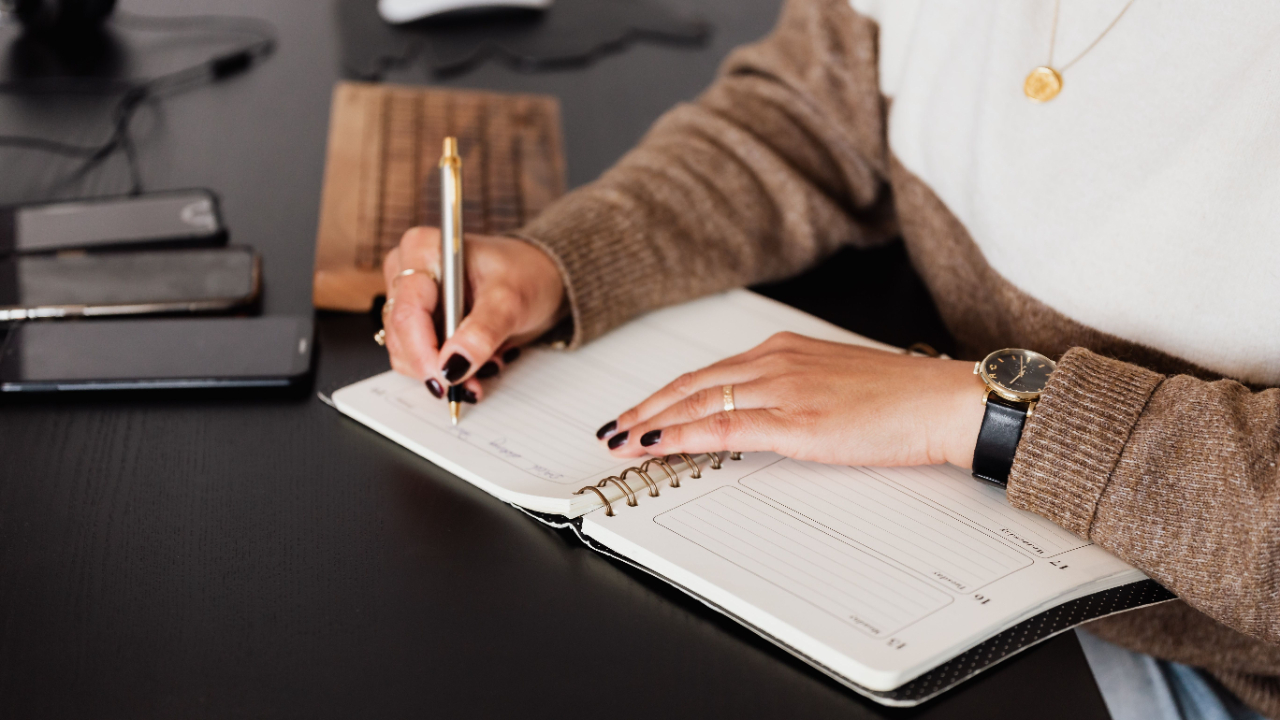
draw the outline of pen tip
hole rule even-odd
[[[460,414],[460,403],[454,401],[449,403],[450,407],[450,413],[451,421],[454,426],[458,425]]]
[[[446,157],[454,157],[458,155],[458,145],[456,137],[445,137],[443,143],[443,155]]]

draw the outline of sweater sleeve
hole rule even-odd
[[[544,248],[558,264],[566,283],[573,320],[573,344],[580,344],[645,311],[738,286],[793,275],[847,243],[871,245],[896,235],[886,176],[885,106],[878,87],[876,25],[853,11],[846,0],[789,0],[775,29],[764,40],[733,52],[723,65],[715,83],[694,102],[678,106],[659,119],[637,147],[598,180],[563,197],[514,235]]]
[[[1078,348],[1064,354],[1028,424],[1017,452],[1009,484],[1009,499],[1015,506],[1041,514],[1134,564],[1196,609],[1243,634],[1280,645],[1280,424],[1280,388],[1253,391],[1232,380],[1206,381],[1183,375],[1168,377]]]

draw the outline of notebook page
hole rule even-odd
[[[1139,571],[1043,518],[1009,507],[1002,491],[950,465],[903,468],[850,468],[798,462],[763,452],[691,480],[609,518],[598,512],[584,517],[584,533],[726,610],[856,683],[877,690],[891,690],[1009,626],[1063,600],[1145,578]]]
[[[870,341],[750,292],[739,290],[648,314],[573,352],[532,349],[487,385],[487,398],[477,406],[464,406],[462,423],[451,426],[445,403],[432,397],[421,384],[390,371],[335,392],[333,399],[341,411],[500,498],[542,512],[576,516],[599,505],[595,495],[573,496],[574,491],[635,464],[614,459],[595,438],[595,429],[680,375],[755,346],[776,332],[790,330],[814,336],[873,345]],[[621,491],[611,486],[602,489],[611,500],[621,497]]]

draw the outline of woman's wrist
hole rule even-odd
[[[516,261],[524,266],[534,289],[532,294],[541,300],[535,304],[550,311],[538,319],[539,334],[549,331],[557,326],[569,313],[568,293],[563,276],[555,259],[542,247],[519,237],[505,238],[517,244],[521,249],[517,254]]]
[[[959,361],[949,361],[942,386],[942,394],[938,401],[944,411],[938,415],[939,425],[936,436],[941,446],[940,456],[948,463],[967,469],[971,469],[974,451],[986,408],[981,401],[987,388],[980,378],[973,374],[971,363]]]

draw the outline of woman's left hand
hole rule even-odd
[[[949,463],[969,468],[984,410],[981,400],[985,386],[973,372],[973,363],[908,356],[780,332],[750,351],[682,376],[602,428],[598,435],[618,457],[725,451],[772,451],[788,457],[831,464],[883,466]],[[726,411],[723,387],[732,384],[735,410]]]

